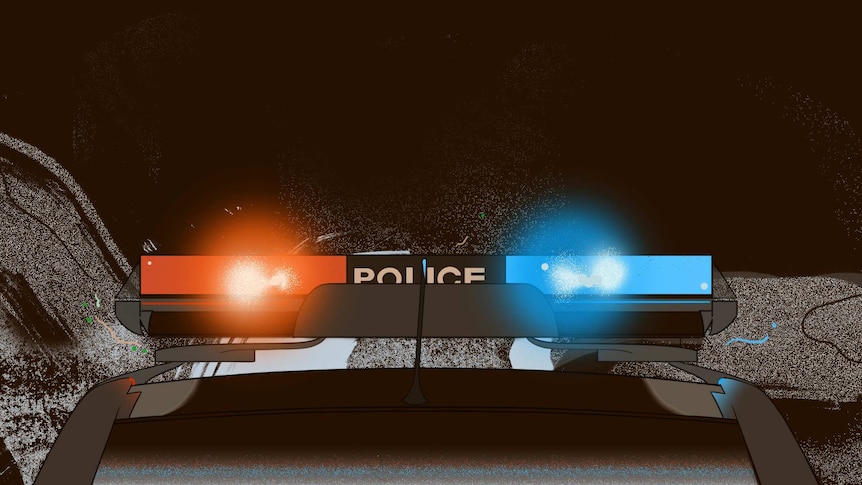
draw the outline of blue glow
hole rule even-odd
[[[570,199],[566,206],[551,210],[546,213],[534,215],[515,231],[511,246],[505,250],[511,254],[553,255],[576,254],[598,254],[611,248],[622,253],[637,254],[643,250],[640,246],[640,236],[649,232],[646,228],[639,227],[640,219],[627,220],[625,207],[617,206],[609,201],[591,201],[582,196],[579,201]]]
[[[628,304],[689,304],[702,305],[711,303],[711,300],[648,300],[628,299],[624,300],[620,299],[613,300],[604,299],[600,300],[582,300],[577,303],[582,305],[599,304],[605,305],[610,304],[619,304],[623,305]]]
[[[633,299],[629,300],[615,299],[602,299],[596,300],[588,299],[564,298],[553,302],[551,307],[556,311],[593,311],[597,312],[608,311],[633,311],[632,305],[659,305],[663,304],[684,305],[691,305],[700,307],[711,304],[711,300],[651,300]]]
[[[767,335],[761,339],[755,340],[740,338],[733,338],[724,344],[727,346],[734,342],[741,342],[749,344],[763,344],[769,340],[769,336]]]
[[[717,384],[722,388],[722,392],[715,391],[711,393],[723,416],[727,418],[733,417],[733,397],[732,395],[738,387],[739,382],[728,378],[723,377],[718,380]]]
[[[606,295],[610,294],[643,295],[712,295],[712,256],[624,256],[605,255],[601,256],[506,256],[506,283],[530,283],[546,294],[572,296],[579,295]]]

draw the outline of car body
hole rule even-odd
[[[229,343],[161,349],[154,354],[157,365],[103,382],[83,398],[60,434],[38,477],[38,483],[256,483],[817,483],[805,458],[776,407],[754,384],[694,364],[700,336],[724,329],[735,317],[735,299],[710,258],[621,257],[630,279],[605,292],[580,283],[581,293],[562,295],[547,284],[551,269],[567,264],[582,268],[604,260],[457,256],[366,256],[331,259],[284,258],[250,263],[270,268],[255,277],[270,284],[250,309],[241,297],[214,293],[213,279],[245,261],[145,256],[117,297],[117,316],[132,331],[173,336],[228,335],[253,321],[264,323],[244,333],[284,337],[282,341]],[[159,382],[148,381],[186,362],[253,362],[258,351],[308,352],[326,338],[412,340],[413,366],[267,372]],[[553,370],[422,365],[435,359],[422,353],[431,338],[450,344],[477,338],[526,339],[537,347],[565,352]],[[666,362],[704,382],[683,382],[596,372],[588,362]],[[284,281],[269,274],[288,268],[297,269],[295,286],[274,296],[270,290]],[[430,268],[447,269],[447,278],[430,277]],[[579,283],[602,282],[595,270]],[[207,265],[192,278],[187,271],[199,263]],[[221,317],[214,333],[207,323]]]

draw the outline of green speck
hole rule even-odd
[[[484,212],[481,212],[479,215],[480,218],[485,219],[485,217],[486,217]]]
[[[88,306],[86,302],[83,302],[82,305],[83,308],[86,308]]]
[[[136,346],[132,346],[131,348],[133,351],[137,350],[137,347]]]
[[[147,349],[142,349],[142,351],[143,353],[147,353]]]
[[[92,317],[86,317],[87,324],[88,323],[92,323],[93,321]]]

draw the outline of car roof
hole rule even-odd
[[[535,426],[541,421],[545,433],[558,433],[546,416],[593,431],[591,437],[575,433],[567,442],[574,443],[599,436],[607,446],[633,439],[642,447],[661,443],[672,448],[706,450],[727,446],[748,453],[750,461],[743,460],[763,483],[816,483],[809,465],[775,406],[759,389],[743,380],[685,363],[697,361],[696,344],[705,332],[721,332],[737,315],[734,295],[722,293],[722,277],[708,257],[665,259],[655,256],[625,260],[633,268],[642,268],[633,285],[641,294],[606,295],[588,291],[576,298],[560,297],[547,280],[545,258],[361,255],[343,258],[289,260],[301,267],[328,266],[302,292],[277,298],[277,331],[290,337],[309,337],[312,341],[202,345],[161,349],[153,357],[159,364],[111,379],[92,389],[77,406],[44,463],[37,484],[72,479],[73,483],[89,483],[97,472],[103,450],[136,448],[132,437],[147,434],[141,449],[153,451],[153,443],[162,442],[168,453],[176,446],[205,448],[225,439],[225,445],[236,445],[235,438],[253,428],[265,433],[269,423],[288,429],[292,423],[319,423],[309,431],[339,441],[344,428],[326,428],[331,420],[362,427],[373,421],[392,437],[424,425],[428,436],[447,426],[461,429],[480,422],[469,417],[480,415],[485,426]],[[318,370],[234,375],[151,383],[152,379],[187,362],[250,362],[263,349],[305,349],[332,337],[447,338],[482,337],[525,337],[533,345],[581,354],[594,352],[598,361],[665,361],[704,380],[704,384],[582,372],[555,372],[506,369],[422,368],[422,345],[415,345],[414,368]],[[144,268],[191,264],[206,270],[212,261],[147,257],[133,273],[116,298],[117,315],[126,327],[140,334],[159,329],[170,335],[185,323],[198,332],[212,330],[214,307],[228,317],[218,331],[253,327],[255,321],[223,296],[195,292],[195,278],[177,287],[170,272],[161,274]],[[633,317],[647,327],[624,327],[604,318],[609,315]],[[444,284],[442,264],[449,261],[448,274],[465,275],[465,284]],[[687,281],[685,294],[678,294],[680,282],[660,279],[672,273]],[[417,284],[397,284],[425,271]],[[203,440],[190,438],[182,429],[203,434]],[[477,284],[467,284],[466,275],[481,275]],[[514,437],[498,445],[520,446]],[[391,275],[390,283],[379,275],[374,285],[374,273]],[[422,432],[412,444],[422,447]],[[202,286],[212,288],[211,274]],[[219,426],[230,421],[231,433]],[[263,272],[259,279],[273,281]]]

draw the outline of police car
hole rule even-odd
[[[36,484],[145,483],[723,483],[817,483],[807,461],[774,404],[756,386],[735,377],[697,366],[697,351],[705,334],[722,332],[736,318],[736,298],[709,256],[502,256],[384,255],[240,257],[145,255],[114,300],[117,318],[132,332],[153,337],[216,337],[267,338],[271,340],[164,348],[154,352],[155,365],[102,382],[82,398],[57,439],[38,476]],[[149,381],[188,362],[223,363],[252,362],[264,351],[301,352],[334,338],[399,340],[491,338],[520,339],[538,348],[564,352],[552,370],[424,366],[420,343],[409,367],[261,372],[159,382]],[[599,373],[580,365],[586,355],[596,362],[666,362],[704,382],[697,383]]]

